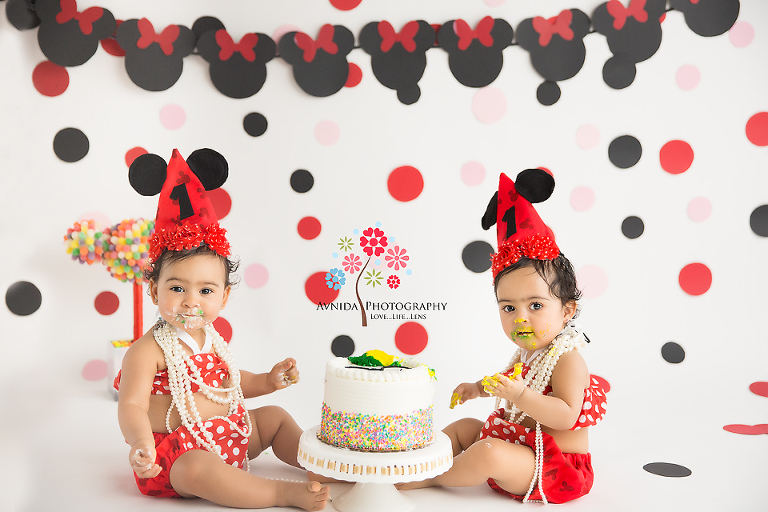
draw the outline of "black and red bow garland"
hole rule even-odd
[[[353,49],[360,48],[370,55],[374,75],[381,84],[396,91],[401,102],[411,105],[420,95],[418,84],[426,66],[425,50],[439,48],[449,53],[449,67],[456,80],[467,87],[485,87],[497,78],[503,65],[503,50],[515,45],[529,53],[532,65],[544,80],[536,93],[541,104],[550,105],[559,100],[560,92],[557,82],[572,78],[582,69],[586,54],[583,38],[592,33],[603,34],[613,55],[603,67],[603,79],[611,88],[620,89],[633,83],[637,71],[636,64],[649,58],[659,49],[662,33],[661,22],[668,11],[681,11],[689,28],[700,36],[722,35],[734,25],[739,13],[741,0],[609,0],[597,7],[590,17],[578,9],[566,9],[552,17],[539,16],[522,20],[515,29],[506,20],[485,16],[473,26],[463,19],[451,20],[440,25],[419,20],[406,23],[399,31],[385,20],[368,23],[360,32],[357,45],[351,31],[344,26],[327,24],[320,27],[316,37],[299,31],[286,33],[277,44],[266,34],[254,32],[235,38],[217,18],[207,17],[196,20],[191,30],[183,25],[170,25],[159,30],[146,18],[119,21],[105,8],[91,7],[78,12],[76,0],[8,0],[6,11],[10,23],[20,30],[38,27],[38,40],[41,50],[50,61],[61,66],[77,66],[89,61],[101,42],[104,46],[117,42],[124,52],[126,73],[138,86],[151,91],[167,90],[177,82],[182,72],[184,58],[191,54],[199,55],[209,62],[212,81],[218,90],[229,97],[242,98],[257,94],[266,79],[266,63],[278,56],[291,66],[298,85],[308,94],[319,97],[335,94],[347,84],[350,67],[347,56]]]

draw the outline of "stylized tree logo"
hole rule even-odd
[[[380,228],[380,223],[376,223],[376,227],[369,227],[360,234],[358,230],[354,230],[353,238],[341,237],[337,243],[339,250],[344,253],[341,266],[343,270],[339,268],[332,268],[325,276],[326,284],[330,289],[340,290],[347,282],[346,272],[351,276],[358,274],[355,283],[355,290],[362,317],[362,325],[367,327],[367,320],[365,308],[359,292],[359,286],[362,277],[365,286],[377,287],[385,283],[391,289],[398,289],[402,283],[401,278],[395,273],[404,270],[404,274],[411,275],[411,269],[405,270],[409,263],[410,257],[405,249],[398,245],[392,245],[390,240]],[[384,267],[381,269],[372,268],[366,270],[374,257],[374,265]],[[363,254],[354,252],[359,249]],[[334,253],[334,257],[338,257],[339,253]],[[384,262],[379,258],[384,255]],[[384,272],[391,272],[387,277]]]

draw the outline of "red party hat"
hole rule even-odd
[[[516,183],[504,174],[500,175],[498,190],[489,204],[482,221],[482,227],[487,230],[496,223],[498,251],[492,256],[492,270],[494,278],[505,268],[517,262],[522,257],[533,259],[554,259],[560,254],[553,231],[541,220],[532,203],[541,202],[550,197],[554,189],[554,180],[550,174],[540,169],[527,169],[518,174]]]

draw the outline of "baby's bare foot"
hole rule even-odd
[[[440,486],[434,479],[427,479],[427,480],[412,482],[396,484],[395,487],[399,490],[406,490],[424,488],[429,487]]]
[[[284,485],[278,490],[278,506],[291,506],[300,508],[310,511],[318,511],[324,509],[329,498],[329,487],[323,486],[318,482],[314,481],[308,482],[280,482]]]

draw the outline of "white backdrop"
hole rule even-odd
[[[0,309],[6,347],[1,362],[2,497],[21,510],[44,510],[62,502],[90,510],[117,503],[162,507],[156,500],[136,500],[105,374],[109,340],[132,336],[131,287],[110,277],[102,265],[78,265],[67,258],[61,238],[77,219],[96,217],[110,225],[132,217],[154,217],[157,198],[140,197],[128,184],[125,152],[138,146],[169,159],[173,147],[186,156],[197,148],[212,147],[227,157],[231,174],[224,187],[233,204],[223,221],[242,271],[267,270],[266,283],[242,279],[222,316],[232,325],[232,346],[241,368],[264,372],[283,357],[296,357],[303,377],[299,386],[253,401],[251,406],[279,403],[306,429],[319,422],[324,367],[334,338],[345,334],[354,340],[357,355],[373,347],[399,354],[394,335],[403,320],[372,320],[362,328],[359,312],[319,311],[305,294],[309,276],[339,266],[337,240],[377,223],[410,254],[409,270],[398,290],[360,285],[363,301],[445,302],[446,308],[418,320],[429,340],[417,357],[437,370],[436,421],[439,428],[462,416],[484,417],[493,405],[487,400],[448,410],[450,392],[459,382],[478,379],[504,365],[514,349],[499,328],[489,272],[473,273],[462,262],[462,250],[476,239],[495,245],[495,233],[481,230],[480,219],[502,171],[513,177],[526,167],[547,167],[556,177],[556,192],[537,209],[578,271],[585,291],[581,321],[592,342],[584,352],[591,371],[610,382],[609,414],[590,434],[597,481],[590,497],[567,507],[613,510],[717,509],[758,510],[765,506],[765,437],[725,432],[724,425],[766,423],[766,398],[750,392],[749,384],[767,380],[763,301],[768,241],[750,230],[750,214],[768,201],[768,149],[749,141],[744,130],[751,116],[768,110],[766,59],[768,54],[768,3],[743,0],[739,20],[754,29],[754,40],[744,46],[734,33],[706,39],[691,32],[678,11],[667,13],[660,50],[639,68],[633,85],[618,91],[602,82],[602,64],[611,56],[603,35],[588,34],[586,63],[577,77],[560,83],[562,98],[549,108],[535,101],[541,80],[525,51],[515,45],[504,50],[504,69],[487,90],[464,87],[451,76],[445,51],[430,49],[419,101],[406,107],[372,75],[369,55],[357,48],[348,57],[364,72],[360,84],[323,99],[309,96],[296,85],[289,65],[278,58],[267,64],[267,80],[261,91],[248,99],[232,100],[214,89],[201,56],[186,57],[182,76],[170,90],[149,93],[130,82],[121,60],[100,49],[85,65],[68,69],[70,84],[62,95],[47,98],[33,87],[32,71],[44,59],[33,30],[17,31],[0,15],[2,215],[4,228],[0,290],[22,281],[33,283],[43,296],[40,308],[28,316]],[[286,0],[275,2],[132,1],[79,1],[78,9],[100,4],[120,19],[148,17],[158,30],[171,22],[190,26],[199,16],[217,16],[236,39],[246,32],[281,33],[287,24],[314,36],[324,23],[343,24],[356,35],[368,21],[389,20],[397,30],[407,21],[423,19],[436,25],[460,17],[473,26],[485,15],[506,19],[514,27],[525,18],[578,8],[591,15],[599,0],[484,1],[479,0],[365,1],[347,13],[322,0]],[[424,179],[423,192],[412,201],[398,201],[387,191],[387,178],[396,167],[413,165]],[[88,155],[74,164],[61,161],[51,147],[57,131],[76,126],[90,139]],[[663,170],[658,152],[669,140],[686,140],[696,155],[689,170],[675,176]],[[633,135],[643,146],[639,163],[621,170],[608,159],[608,144],[621,135]],[[703,263],[713,274],[708,292],[694,297],[680,288],[679,273],[689,263]],[[451,491],[424,491],[443,510],[464,509],[476,499],[496,499],[485,486],[463,500]],[[477,118],[477,106],[496,92],[507,109],[492,123]],[[667,478],[642,470],[653,461],[678,464],[692,471],[688,478]],[[261,112],[269,122],[266,134],[253,138],[242,129],[245,114]],[[315,184],[307,193],[294,192],[288,181],[297,168],[311,171]],[[114,314],[100,315],[93,303],[101,292],[113,292],[121,302]],[[321,233],[310,241],[297,234],[298,221],[309,215],[321,221]],[[641,217],[645,230],[638,239],[624,237],[620,225],[629,216]],[[660,348],[672,341],[686,352],[682,363],[667,362]],[[689,91],[679,83],[686,66],[693,66],[701,78]],[[340,135],[330,144],[316,133],[324,121],[334,123]],[[161,111],[171,105],[185,120],[170,128]],[[353,283],[341,289],[338,302],[355,302]],[[712,214],[691,213],[690,203],[700,197]],[[462,177],[462,167],[473,161],[485,171]],[[145,329],[157,314],[145,300]],[[595,195],[590,207],[583,206],[585,187]]]

